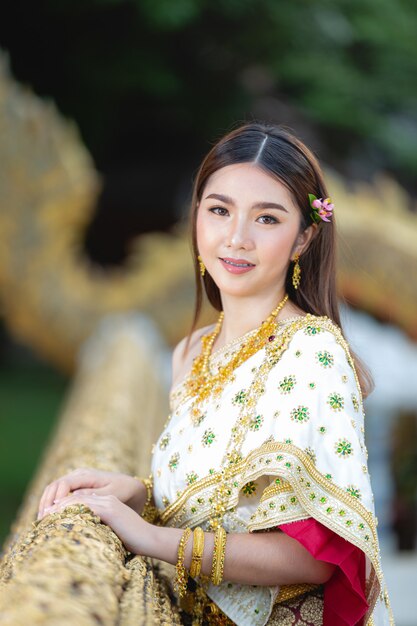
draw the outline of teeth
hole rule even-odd
[[[242,263],[236,263],[223,259],[225,263],[232,265],[236,267],[248,267],[252,266],[252,264]]]

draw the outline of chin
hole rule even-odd
[[[256,295],[257,291],[252,288],[246,285],[229,285],[231,284],[225,285],[221,281],[217,282],[215,281],[221,293],[222,294],[237,297],[247,297]]]

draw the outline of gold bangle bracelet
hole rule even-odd
[[[193,536],[193,544],[192,557],[190,569],[190,576],[194,578],[200,574],[202,565],[202,560],[204,549],[204,543],[205,539],[203,530],[198,526],[194,529]]]
[[[219,585],[223,579],[223,575],[225,556],[226,541],[227,537],[226,532],[222,526],[218,526],[215,532],[212,565],[211,580],[214,585]]]
[[[134,478],[141,482],[145,486],[147,495],[146,500],[143,506],[141,517],[146,521],[150,523],[154,523],[158,520],[159,512],[157,508],[153,503],[153,478],[152,473],[149,478],[145,478],[141,477],[135,475]]]
[[[176,568],[176,575],[174,581],[174,588],[178,595],[180,599],[185,595],[187,587],[188,573],[184,565],[184,560],[185,550],[186,544],[191,534],[191,528],[186,528],[181,537],[178,548],[178,554]]]
[[[149,504],[150,504],[151,501],[153,496],[153,479],[152,474],[148,477],[150,478],[145,478],[134,475],[136,476],[133,477],[143,483],[146,489],[147,497],[145,504],[145,506]]]

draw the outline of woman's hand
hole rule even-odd
[[[44,515],[48,515],[54,513],[62,511],[67,505],[83,504],[91,509],[94,513],[100,517],[101,521],[113,529],[124,545],[129,551],[135,554],[147,555],[152,535],[152,525],[145,521],[134,511],[130,507],[123,503],[115,495],[99,495],[93,494],[73,494],[60,499],[53,505],[45,508]]]
[[[38,512],[38,519],[42,518],[46,507],[51,507],[57,499],[61,499],[70,494],[70,493],[83,495],[94,493],[101,496],[106,495],[113,495],[121,502],[132,508],[136,513],[141,514],[147,497],[145,484],[131,476],[121,473],[105,471],[93,468],[79,468],[72,471],[47,485],[44,490],[40,500]]]

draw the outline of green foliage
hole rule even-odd
[[[0,493],[1,503],[0,530],[0,547],[5,539],[28,484],[36,469],[51,429],[57,417],[67,382],[59,375],[44,367],[34,367],[26,368],[11,366],[6,371],[2,371],[0,377],[1,434],[0,443]]]
[[[48,12],[75,34],[68,41],[66,72],[69,78],[79,82],[79,90],[67,95],[71,112],[82,106],[91,107],[88,120],[82,123],[83,113],[76,115],[93,143],[103,141],[103,128],[115,128],[127,107],[136,104],[139,111],[161,129],[174,125],[198,136],[213,137],[235,121],[251,115],[259,99],[266,95],[286,103],[339,144],[341,153],[351,144],[358,154],[370,144],[378,148],[380,164],[407,171],[410,176],[416,171],[417,107],[417,4],[410,0],[231,0],[67,0],[48,4]],[[261,88],[253,76],[253,71],[266,75],[269,88]],[[93,108],[101,108],[94,119]],[[247,79],[249,69],[252,80]]]

